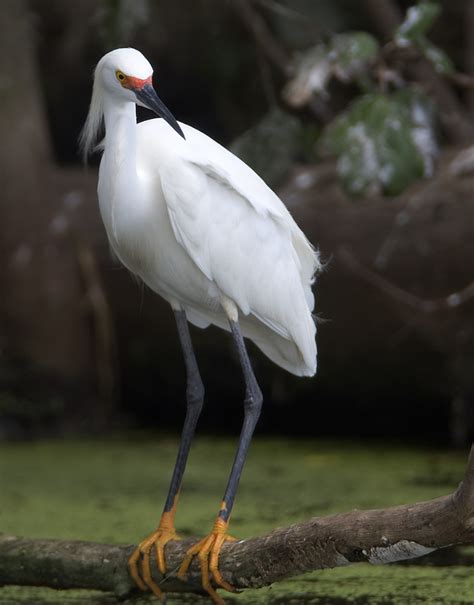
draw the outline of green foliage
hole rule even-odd
[[[395,33],[395,41],[401,45],[405,45],[409,43],[414,43],[423,38],[431,27],[442,10],[438,2],[428,1],[422,1],[408,9],[404,20]]]
[[[329,45],[329,56],[333,64],[333,71],[337,78],[344,81],[350,80],[364,72],[370,64],[374,63],[377,58],[379,50],[379,45],[377,41],[373,36],[366,32],[349,32],[334,36]]]
[[[379,44],[373,36],[365,32],[356,31],[336,35],[326,44],[319,44],[311,48],[299,57],[294,76],[284,88],[283,95],[287,102],[294,107],[301,107],[307,103],[313,94],[328,96],[327,87],[332,77],[344,82],[357,80],[367,74],[369,66],[376,61],[379,50]]]
[[[273,108],[257,125],[245,132],[232,143],[231,150],[248,164],[272,187],[277,187],[293,165],[295,158],[301,154],[308,145],[305,143],[306,137],[310,137],[314,146],[315,134],[305,129],[298,118],[277,108]]]
[[[443,50],[427,41],[425,41],[421,48],[422,51],[426,58],[430,60],[436,69],[439,73],[448,75],[454,73],[455,69],[453,64],[450,58]]]
[[[327,96],[327,85],[332,75],[332,67],[329,58],[329,54],[328,47],[324,44],[320,44],[311,48],[299,57],[295,70],[295,75],[286,85],[281,94],[288,104],[294,107],[301,107],[308,103],[313,95]]]
[[[431,43],[426,36],[428,31],[441,12],[441,7],[437,2],[429,1],[423,1],[416,5],[408,8],[404,22],[399,27],[395,33],[394,38],[396,43],[400,46],[413,46],[419,49],[423,53],[425,57],[431,61],[438,72],[445,74],[453,73],[454,67],[450,59],[444,51]]]
[[[415,180],[426,174],[428,163],[436,152],[436,147],[427,134],[428,145],[420,143],[419,130],[423,127],[430,131],[431,127],[426,101],[420,94],[408,88],[388,95],[377,93],[365,95],[356,100],[348,110],[334,121],[326,130],[320,142],[320,147],[323,152],[328,152],[338,157],[338,170],[343,185],[347,192],[353,195],[368,193],[384,193],[388,195],[397,195]],[[422,117],[426,122],[421,125]]]
[[[381,88],[371,67],[377,62],[380,52],[379,44],[374,37],[364,31],[354,31],[335,35],[327,44],[320,44],[307,51],[300,59],[293,78],[284,89],[283,96],[292,107],[301,107],[309,103],[312,96],[318,95],[326,100],[330,95],[329,84],[334,79],[344,82],[356,82],[362,94],[348,109],[328,126],[320,142],[320,148],[336,155],[339,160],[339,174],[346,192],[355,195],[371,193],[397,195],[421,176],[432,176],[434,169],[434,160],[437,154],[434,105],[412,87],[407,87],[402,73],[386,69],[382,63],[378,72],[386,88],[395,86],[396,92],[376,93]],[[444,74],[453,73],[454,67],[446,53],[428,40],[427,33],[441,12],[440,4],[433,0],[424,0],[406,10],[406,19],[394,33],[393,41],[400,47],[415,47],[432,63],[437,71]]]

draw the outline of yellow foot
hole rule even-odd
[[[218,517],[211,533],[193,546],[188,550],[178,572],[178,577],[184,581],[186,574],[194,556],[198,556],[201,568],[202,584],[203,588],[208,592],[213,602],[217,605],[224,605],[224,601],[217,593],[210,583],[210,574],[212,574],[215,582],[221,587],[233,593],[236,589],[224,580],[218,568],[218,560],[220,551],[224,543],[230,541],[236,541],[236,539],[226,533],[228,527],[228,523]]]
[[[150,554],[153,547],[155,547],[158,570],[164,575],[166,572],[166,564],[164,550],[166,544],[170,541],[180,539],[176,533],[174,527],[169,525],[161,519],[160,526],[153,533],[140,543],[131,556],[128,562],[130,573],[133,579],[139,588],[145,592],[148,588],[158,597],[163,598],[164,594],[162,590],[152,578],[150,558]],[[139,562],[141,559],[141,573],[139,569]]]

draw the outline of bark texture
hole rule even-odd
[[[453,494],[425,502],[380,510],[358,511],[312,519],[304,523],[277,529],[267,535],[227,544],[223,547],[220,559],[220,568],[225,579],[239,589],[263,587],[280,580],[310,571],[365,561],[375,564],[380,564],[417,557],[443,547],[474,542],[474,447],[472,447],[465,478]],[[122,598],[135,589],[128,574],[127,561],[134,547],[127,545],[109,545],[78,541],[34,540],[9,536],[0,536],[0,585],[46,586],[60,589],[73,588],[96,589],[113,592]],[[166,591],[201,592],[199,568],[195,561],[192,566],[186,584],[172,577],[192,540],[169,543],[166,548],[169,576],[164,580],[153,563],[155,579]]]

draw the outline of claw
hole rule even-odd
[[[143,591],[147,591],[147,586],[142,580],[138,571],[138,562],[140,558],[140,549],[141,548],[137,547],[132,554],[128,561],[128,565],[131,577],[139,588]]]
[[[215,605],[224,605],[224,601],[212,586],[210,580],[211,573],[215,582],[221,587],[230,592],[235,592],[235,588],[224,580],[218,568],[218,561],[220,552],[223,544],[229,541],[236,541],[236,539],[226,533],[229,523],[218,517],[210,534],[191,547],[187,552],[179,569],[177,576],[184,581],[187,572],[194,556],[198,556],[201,570],[202,582],[202,586],[208,593]]]
[[[162,532],[158,539],[156,540],[155,545],[156,557],[158,568],[161,574],[165,575],[167,571],[166,565],[165,554],[165,546],[169,541],[180,540],[179,536],[174,531],[169,533]]]
[[[170,541],[180,539],[176,533],[170,513],[164,513],[159,526],[153,533],[140,543],[131,556],[128,562],[129,569],[131,577],[142,591],[150,590],[163,601],[165,598],[165,594],[152,577],[151,566],[151,549],[155,547],[157,566],[162,575],[166,575],[165,545]]]
[[[164,597],[164,593],[154,580],[151,573],[150,554],[151,546],[143,553],[142,566],[142,574],[143,580],[146,585],[153,593],[153,594],[161,599]]]

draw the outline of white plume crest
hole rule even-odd
[[[96,148],[95,144],[103,128],[104,114],[103,98],[104,94],[99,73],[102,68],[102,61],[99,61],[95,69],[92,95],[88,115],[79,137],[79,145],[85,163],[88,157]]]

